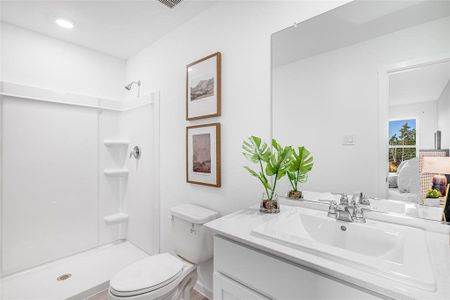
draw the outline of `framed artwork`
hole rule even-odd
[[[212,123],[186,127],[186,180],[190,183],[209,186],[220,187],[221,185],[221,179],[220,134],[221,130],[220,123]]]
[[[221,116],[221,53],[217,52],[192,63],[186,66],[186,120],[193,120]]]

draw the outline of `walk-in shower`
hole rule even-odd
[[[29,299],[29,294],[35,299],[65,299],[92,287],[102,288],[112,274],[135,260],[158,251],[158,239],[156,227],[158,223],[158,167],[159,127],[158,93],[146,95],[139,100],[117,101],[54,92],[49,90],[4,82],[0,82],[0,109],[1,199],[1,294],[1,299]],[[129,152],[143,154],[137,159],[129,159]],[[47,288],[43,289],[33,282],[42,282]],[[139,144],[139,152],[132,147]]]

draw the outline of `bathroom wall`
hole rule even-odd
[[[441,147],[444,149],[450,149],[450,80],[444,89],[441,94],[438,100],[438,127],[440,131],[441,129],[442,135],[442,142]]]
[[[376,195],[379,145],[378,90],[379,86],[378,73],[381,68],[404,61],[450,52],[450,37],[448,33],[450,18],[444,18],[351,46],[328,52],[276,68],[273,73],[274,99],[274,134],[282,143],[289,144],[300,141],[311,150],[315,157],[315,166],[303,188],[319,191],[345,192],[350,193],[361,190],[370,195]],[[344,135],[354,135],[356,144],[352,146],[342,145]],[[287,189],[288,184],[284,182],[282,188]],[[293,120],[298,124],[292,127]]]
[[[274,32],[349,1],[248,2],[221,2],[206,10],[127,61],[126,80],[142,79],[142,91],[159,90],[161,99],[160,111],[161,129],[160,147],[161,151],[160,165],[161,243],[161,251],[173,251],[173,244],[168,217],[170,207],[184,203],[195,203],[218,211],[223,215],[259,202],[262,192],[261,185],[242,168],[248,163],[242,156],[240,148],[243,139],[251,135],[259,135],[267,139],[270,133],[270,36]],[[222,117],[193,122],[185,122],[185,65],[216,51],[222,51]],[[205,187],[186,183],[185,174],[185,126],[213,122],[222,122],[222,188]],[[199,271],[199,281],[201,286],[211,291],[212,283],[212,263],[201,265]]]
[[[398,119],[417,118],[418,133],[417,140],[420,149],[434,149],[434,134],[438,127],[438,118],[437,101],[427,101],[425,102],[421,102],[402,105],[395,105],[389,107],[389,119]]]
[[[62,41],[9,24],[0,22],[0,42],[2,55],[0,57],[1,77],[3,81],[59,91],[66,93],[73,93],[117,100],[122,100],[125,93],[124,84],[125,61],[120,59]]]

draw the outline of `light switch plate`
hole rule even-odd
[[[355,136],[353,135],[346,135],[343,137],[343,141],[342,144],[345,145],[355,145]]]

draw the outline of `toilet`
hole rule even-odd
[[[110,281],[110,286],[108,292],[109,299],[118,300],[143,300],[158,299],[171,300],[180,299],[189,300],[193,288],[197,280],[196,265],[209,260],[213,255],[212,234],[202,225],[220,216],[215,211],[191,204],[183,204],[170,209],[170,214],[176,255],[164,253],[147,257],[132,264],[119,271]]]

